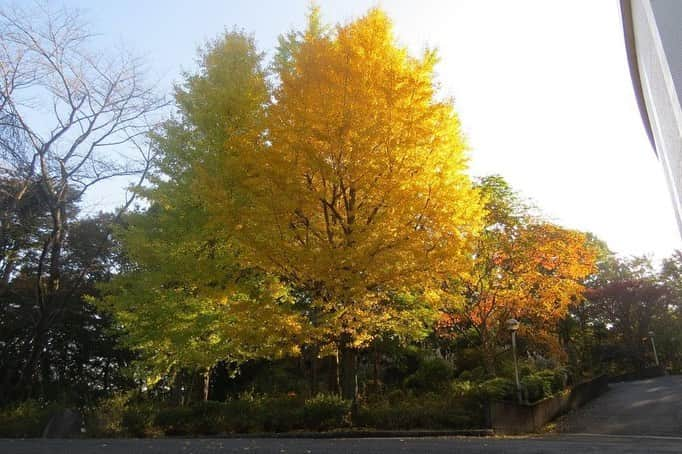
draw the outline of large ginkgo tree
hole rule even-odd
[[[480,198],[467,173],[466,149],[451,99],[440,98],[433,76],[437,58],[432,50],[416,58],[397,45],[389,19],[377,8],[354,21],[330,29],[321,25],[318,12],[313,8],[306,31],[284,35],[269,75],[251,40],[238,33],[230,34],[203,54],[201,72],[187,76],[185,85],[177,90],[180,118],[169,123],[159,143],[165,154],[165,175],[147,195],[163,212],[186,226],[173,242],[176,249],[179,239],[191,239],[185,260],[203,260],[208,243],[227,264],[221,277],[186,283],[194,294],[208,294],[213,301],[232,292],[245,292],[243,285],[256,282],[261,287],[265,278],[297,291],[303,321],[277,316],[272,308],[261,321],[257,310],[240,310],[231,315],[251,326],[259,321],[274,334],[281,322],[297,326],[322,346],[339,351],[343,397],[354,398],[357,392],[357,352],[380,334],[413,329],[415,314],[432,305],[446,277],[457,275],[470,266],[473,240],[482,225],[483,210]],[[279,309],[286,299],[251,290],[246,292],[253,309],[262,304]],[[164,266],[162,253],[146,261],[152,271]],[[259,279],[243,279],[243,269]],[[231,336],[231,346],[239,342],[239,336]]]

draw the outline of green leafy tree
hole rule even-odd
[[[239,248],[229,230],[209,218],[207,202],[196,196],[195,186],[201,177],[204,163],[214,163],[219,155],[226,160],[239,159],[240,154],[264,140],[261,136],[264,106],[269,96],[264,72],[261,68],[261,55],[257,53],[252,39],[239,32],[231,32],[208,44],[201,56],[201,72],[186,76],[185,83],[176,88],[178,115],[176,119],[168,121],[155,141],[161,151],[152,187],[142,193],[150,203],[150,209],[126,217],[126,227],[119,230],[128,262],[123,271],[106,289],[109,294],[102,304],[115,315],[125,334],[125,344],[140,353],[139,373],[151,383],[185,368],[207,370],[219,361],[241,361],[254,357],[270,357],[297,352],[297,344],[291,341],[301,332],[301,323],[293,308],[293,301],[286,286],[276,277],[239,262]],[[226,165],[222,174],[226,185],[234,184],[241,176]]]

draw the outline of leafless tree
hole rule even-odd
[[[39,254],[35,284],[35,328],[33,338],[27,342],[27,359],[19,381],[30,381],[44,346],[44,333],[59,315],[62,249],[69,222],[67,208],[74,205],[96,184],[115,177],[138,175],[143,182],[152,161],[152,150],[145,141],[155,118],[166,103],[146,80],[143,61],[124,52],[109,53],[92,50],[97,37],[89,32],[79,10],[55,9],[46,4],[36,3],[28,7],[16,6],[0,7],[0,173],[21,181],[12,197],[17,204],[36,183],[50,214],[51,227]],[[127,199],[124,208],[129,206],[133,199]]]

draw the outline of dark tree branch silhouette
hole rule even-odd
[[[108,54],[91,50],[94,39],[78,11],[52,8],[46,4],[36,3],[28,9],[19,6],[0,8],[0,173],[12,180],[9,210],[16,209],[35,185],[49,215],[50,226],[37,255],[33,336],[25,344],[26,362],[16,381],[28,391],[45,344],[45,333],[60,317],[62,299],[74,289],[62,289],[62,251],[72,215],[67,211],[98,183],[117,177],[141,176],[138,185],[143,183],[153,159],[153,150],[140,144],[153,127],[155,116],[167,103],[155,90],[155,84],[147,83],[143,61],[126,53]],[[129,198],[122,209],[127,209],[133,201]],[[13,270],[3,270],[3,275],[10,276]]]

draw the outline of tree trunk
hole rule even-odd
[[[487,374],[494,376],[496,374],[495,359],[495,351],[494,346],[491,346],[482,348],[483,362],[484,369]]]
[[[208,401],[210,390],[210,389],[211,368],[207,367],[204,372],[203,377],[203,401]]]
[[[65,208],[62,203],[58,203],[51,211],[52,219],[52,229],[49,239],[44,243],[38,266],[38,270],[36,275],[37,303],[39,318],[33,332],[30,353],[24,366],[18,386],[24,388],[23,398],[31,398],[34,385],[34,378],[45,346],[47,333],[56,318],[58,309],[55,305],[56,295],[60,288],[61,272],[61,257],[64,235]],[[47,285],[43,286],[43,277],[44,261],[49,254],[49,260],[48,281]]]
[[[175,371],[172,378],[170,390],[171,400],[175,405],[180,406],[183,404],[183,389],[182,383],[183,383],[181,371]]]
[[[110,366],[110,362],[109,358],[107,358],[103,372],[103,390],[105,395],[108,395],[109,391],[109,386]]]
[[[8,258],[4,266],[2,276],[0,276],[0,290],[4,289],[8,286],[10,277],[14,269],[14,265],[15,261],[11,258]],[[11,256],[16,251],[10,251],[7,256]]]
[[[60,203],[56,210],[52,213],[53,219],[52,238],[51,243],[49,276],[50,276],[50,294],[48,298],[54,295],[60,288],[61,274],[61,257],[64,238],[64,225],[65,217],[64,208]]]
[[[329,356],[328,385],[329,392],[335,394],[340,395],[339,367],[338,360],[338,354]]]
[[[357,370],[357,349],[352,347],[349,335],[344,334],[341,339],[339,349],[341,369],[341,395],[343,399],[355,401],[358,393]]]
[[[380,356],[379,349],[376,344],[374,348],[373,369],[373,384],[374,392],[378,394],[380,392],[379,379],[379,370]]]
[[[17,383],[17,387],[22,390],[21,393],[23,399],[28,399],[33,397],[33,388],[36,368],[40,361],[46,336],[46,330],[44,327],[43,316],[42,313],[32,336],[30,351],[26,362],[23,368],[19,382]]]
[[[50,366],[47,355],[41,355],[40,362],[40,378],[38,390],[41,397],[47,395],[47,388],[50,383]],[[57,387],[62,391],[64,391],[62,387],[57,382]],[[61,380],[61,374],[58,373],[57,380]],[[81,372],[80,376],[83,377],[84,376]],[[82,366],[80,369],[82,370]]]
[[[310,388],[311,396],[317,395],[318,391],[318,382],[317,369],[318,349],[319,348],[315,347],[312,352],[310,360]]]
[[[13,383],[15,377],[19,374],[17,361],[12,358],[7,362],[4,364],[8,365],[4,371],[2,381],[0,385],[0,405],[8,401],[11,394],[11,390],[14,388]],[[9,354],[7,358],[11,358]]]

